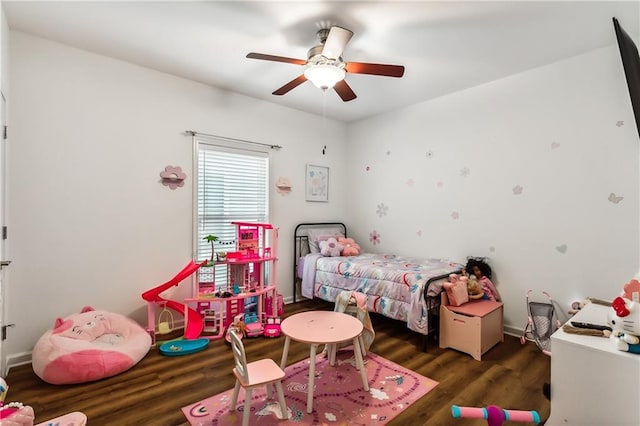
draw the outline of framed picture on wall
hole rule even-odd
[[[329,169],[328,167],[306,164],[306,188],[305,193],[306,197],[306,201],[319,202],[328,202]]]

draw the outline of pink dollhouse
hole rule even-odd
[[[259,331],[250,335],[262,335],[263,323],[267,315],[281,314],[278,310],[276,286],[276,261],[277,229],[270,224],[238,222],[231,222],[236,228],[236,251],[228,252],[224,260],[218,260],[207,270],[202,267],[194,284],[193,297],[185,299],[185,305],[195,306],[203,321],[203,336],[212,339],[223,337],[226,329],[233,324],[236,318],[245,317],[254,318],[258,325],[248,320],[244,322]],[[216,274],[214,268],[224,268],[226,272],[226,283],[217,283],[215,278],[225,274]],[[270,302],[267,310],[267,298]]]

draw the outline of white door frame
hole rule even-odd
[[[0,377],[5,377],[7,373],[7,360],[6,351],[4,345],[4,338],[6,337],[7,321],[5,296],[7,283],[5,279],[5,271],[10,262],[6,260],[6,251],[4,227],[6,226],[6,190],[7,186],[6,181],[6,133],[5,129],[6,121],[6,98],[0,90],[0,192]]]

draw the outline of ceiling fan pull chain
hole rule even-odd
[[[323,131],[326,141],[328,134],[327,135],[326,115],[326,94],[327,90],[325,89],[326,90],[322,90],[323,102]]]

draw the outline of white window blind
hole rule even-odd
[[[268,195],[269,154],[253,147],[245,148],[235,143],[227,142],[223,139],[196,138],[197,164],[197,205],[195,241],[195,259],[202,261],[211,258],[211,244],[204,239],[207,235],[216,235],[220,240],[214,244],[216,252],[227,251],[235,251],[236,227],[230,223],[234,221],[268,223]],[[216,268],[216,283],[223,283],[225,271],[220,271]]]

